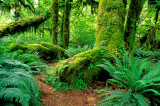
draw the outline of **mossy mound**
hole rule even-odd
[[[68,57],[67,56],[65,53],[65,49],[61,48],[60,46],[51,44],[51,43],[46,42],[42,42],[39,44],[30,44],[26,45],[20,44],[12,44],[9,46],[10,50],[9,52],[15,51],[18,50],[23,50],[23,53],[34,52],[32,53],[37,53],[39,54],[41,59],[46,60],[60,59],[64,57]]]
[[[102,69],[99,67],[96,66],[101,63],[102,63],[102,59],[106,58],[106,49],[102,48],[94,48],[96,49],[89,50],[78,54],[71,58],[64,60],[60,62],[55,66],[54,71],[50,74],[54,75],[58,75],[59,77],[59,81],[66,82],[70,83],[68,84],[73,84],[77,81],[79,77],[77,76],[81,73],[82,73],[81,78],[87,84],[91,84],[91,82],[96,80],[99,79]],[[107,75],[106,76],[107,78]]]

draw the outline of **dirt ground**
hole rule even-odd
[[[54,87],[51,87],[46,84],[47,83],[42,82],[39,80],[38,79],[43,78],[44,75],[35,75],[36,79],[37,78],[37,83],[38,81],[40,91],[43,97],[42,102],[43,105],[46,106],[96,106],[97,102],[101,99],[96,97],[98,94],[94,92],[92,88],[90,87],[86,90],[82,90],[81,92],[75,91],[71,91],[59,92],[55,91]]]
[[[42,102],[43,106],[96,106],[97,102],[100,101],[101,98],[97,98],[97,96],[98,94],[94,92],[92,88],[90,86],[88,89],[84,90],[77,92],[79,91],[69,91],[61,92],[57,92],[54,87],[49,86],[45,83],[39,80],[40,79],[44,77],[44,75],[38,74],[40,75],[35,75],[36,78],[38,83],[41,94],[43,98],[42,97]],[[54,63],[49,64],[53,67],[57,64],[55,63]]]

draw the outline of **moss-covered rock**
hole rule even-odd
[[[41,42],[41,44],[30,44],[26,45],[20,44],[12,44],[9,46],[10,50],[9,52],[15,51],[18,50],[23,50],[23,53],[34,52],[35,54],[35,52],[39,54],[41,59],[48,60],[59,59],[64,57],[68,57],[67,56],[65,53],[65,49],[61,48],[60,46],[51,44],[52,43],[45,42]]]

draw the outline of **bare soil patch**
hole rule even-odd
[[[98,101],[100,101],[101,98],[97,98],[97,96],[98,94],[94,92],[92,88],[90,86],[88,89],[84,90],[77,92],[79,91],[69,91],[61,92],[57,92],[54,87],[49,86],[45,83],[37,79],[40,79],[44,77],[46,75],[40,74],[39,75],[35,75],[36,78],[39,86],[40,91],[43,97],[42,102],[43,105],[46,106],[94,106],[96,105]]]

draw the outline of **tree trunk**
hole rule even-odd
[[[93,81],[101,77],[100,74],[104,75],[103,74],[101,70],[97,65],[100,64],[102,59],[104,58],[111,59],[111,55],[118,55],[120,51],[118,50],[123,49],[124,49],[124,44],[125,44],[123,40],[124,36],[124,26],[123,28],[124,22],[124,7],[123,0],[100,0],[99,8],[99,12],[97,22],[96,40],[95,44],[94,49],[87,51],[84,52],[76,55],[71,58],[64,60],[60,62],[56,65],[55,70],[59,70],[63,68],[63,71],[54,71],[54,76],[57,72],[58,73],[60,82],[61,81],[63,81],[73,84],[77,82],[78,78],[77,76],[81,73],[82,73],[81,77],[84,81],[85,83],[89,84]],[[61,66],[66,66],[64,67]],[[106,77],[107,79],[107,74]]]
[[[30,18],[20,19],[19,21],[8,23],[10,24],[0,27],[0,38],[7,35],[8,34],[13,34],[19,31],[21,32],[26,30],[28,28],[32,26],[38,25],[45,21],[50,16],[48,14],[44,16],[43,15],[28,17]]]
[[[69,19],[71,8],[71,2],[74,0],[65,0],[64,10],[64,14],[63,12],[64,16],[63,19],[64,17],[63,26],[63,34],[62,39],[63,37],[62,43],[63,41],[63,47],[68,47],[69,43],[69,23],[70,25]]]
[[[58,30],[58,15],[59,9],[58,4],[58,0],[53,0],[52,5],[52,30],[53,28],[52,32],[53,42],[55,44],[57,44],[57,40]]]
[[[130,4],[128,12],[127,21],[125,31],[125,35],[124,39],[126,43],[126,48],[131,51],[134,49],[135,42],[136,26],[136,22],[138,21],[140,13],[141,13],[143,6],[143,5],[145,2],[145,0],[130,0]]]
[[[124,46],[124,39],[123,41],[124,35],[124,14],[124,5],[122,0],[101,0],[99,7],[99,12],[97,22],[96,36],[96,40],[94,48],[98,47],[103,46],[110,52],[107,53],[111,54],[109,53],[113,54],[112,53],[116,55],[118,54],[118,48],[123,48]]]
[[[64,5],[62,5],[61,9],[62,7],[61,11],[62,9],[61,13],[61,17],[60,15],[61,19],[59,20],[60,26],[60,34],[59,32],[60,38],[60,46],[64,46],[64,44],[63,37],[64,39],[63,34],[63,30],[64,16]],[[61,4],[64,4],[64,1],[66,0],[62,0]]]

